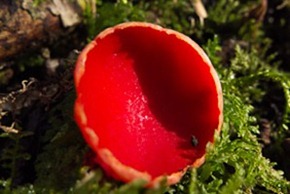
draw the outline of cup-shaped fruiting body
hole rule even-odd
[[[207,56],[201,48],[187,36],[173,30],[163,28],[154,24],[139,22],[127,22],[107,29],[100,33],[92,42],[87,45],[78,58],[74,75],[77,95],[75,106],[75,117],[85,139],[97,156],[97,161],[109,175],[121,181],[128,182],[138,179],[144,179],[151,186],[157,184],[165,177],[168,184],[176,184],[189,167],[198,167],[204,162],[207,143],[214,141],[214,133],[220,131],[222,122],[222,90],[217,74]]]

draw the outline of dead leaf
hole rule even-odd
[[[68,27],[73,26],[81,22],[81,19],[76,11],[72,5],[73,4],[68,3],[68,1],[64,0],[53,0],[53,4],[50,7],[50,11],[55,15],[59,15],[61,19],[62,23],[64,27]]]

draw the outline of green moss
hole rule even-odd
[[[51,129],[48,130],[42,138],[42,143],[45,144],[42,151],[38,156],[35,165],[37,178],[36,179],[35,184],[38,188],[53,189],[57,191],[65,191],[74,185],[79,176],[79,171],[84,161],[84,157],[87,150],[79,130],[77,128],[73,118],[73,104],[75,97],[73,90],[64,100],[64,101],[54,108],[50,113],[50,117]]]

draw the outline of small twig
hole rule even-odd
[[[204,19],[208,17],[207,11],[206,10],[201,0],[193,0],[192,3],[193,6],[196,12],[196,13],[199,17],[199,19],[202,27],[204,24]]]
[[[13,91],[9,93],[9,94],[5,96],[0,99],[0,111],[1,109],[1,105],[2,105],[7,102],[9,101],[14,102],[16,99],[16,95],[21,94],[27,91],[28,87],[34,83],[35,81],[35,80],[33,77],[30,81],[26,80],[24,80],[21,82],[22,88],[17,91]]]
[[[10,125],[12,126],[4,126],[0,124],[0,127],[4,132],[9,133],[15,133],[15,134],[19,133],[19,130],[15,129],[15,124],[17,123],[14,122]]]
[[[4,110],[8,108],[6,107],[11,105],[6,105],[15,102],[17,95],[25,93],[28,90],[29,86],[35,82],[35,79],[30,79],[32,80],[24,80],[21,82],[22,88],[17,91],[13,91],[7,95],[1,98],[0,99],[0,121],[7,113],[8,112]],[[11,126],[6,126],[1,124],[1,121],[0,123],[0,127],[4,132],[9,133],[19,133],[19,130],[15,129],[15,122],[12,123]]]
[[[285,7],[290,5],[290,1],[288,0],[284,0],[281,4],[276,7],[277,10],[281,10],[281,9],[285,8]]]
[[[19,93],[23,93],[26,92],[28,87],[35,82],[35,79],[31,79],[30,81],[26,80],[23,80],[21,83],[22,87],[23,88],[19,90]]]
[[[255,7],[251,10],[250,9],[249,16],[251,18],[253,18],[259,22],[262,22],[264,20],[268,7],[268,0],[260,0],[260,3]]]

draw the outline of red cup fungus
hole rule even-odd
[[[204,162],[206,146],[209,142],[213,143],[215,131],[220,132],[222,121],[222,90],[217,74],[207,56],[201,48],[188,37],[178,32],[153,24],[141,22],[127,22],[107,29],[100,33],[92,42],[87,45],[78,58],[74,74],[77,97],[75,104],[75,119],[80,128],[85,139],[97,156],[97,161],[109,175],[121,181],[128,182],[138,179],[143,179],[148,182],[148,186],[158,185],[165,176],[168,185],[178,182],[189,167],[198,167]]]

